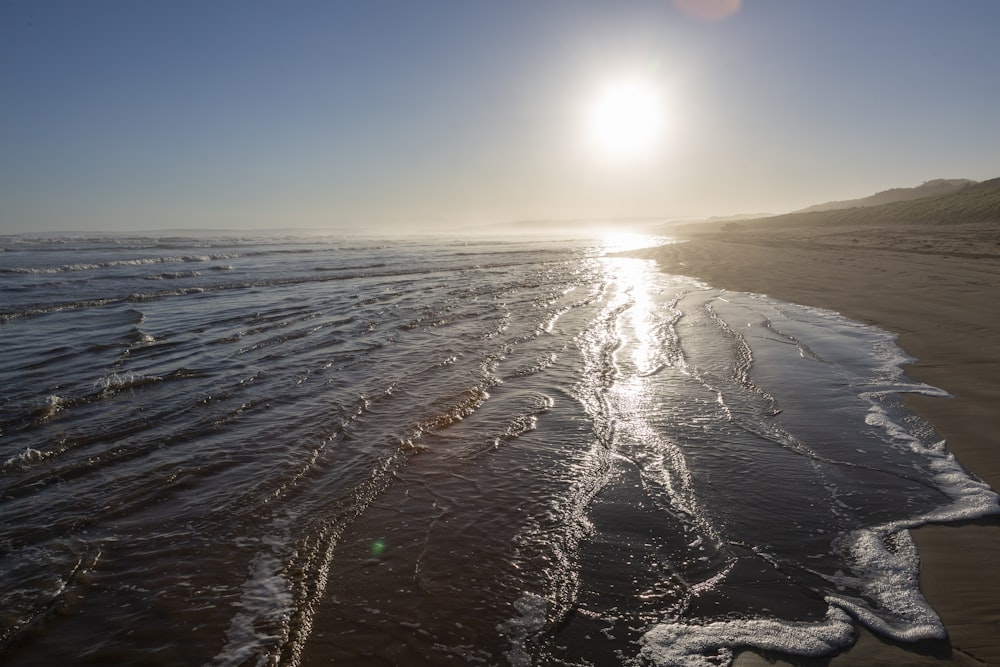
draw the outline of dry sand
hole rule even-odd
[[[766,294],[777,299],[835,310],[846,316],[897,333],[899,346],[919,361],[905,368],[910,377],[950,391],[954,399],[909,396],[906,403],[934,425],[958,460],[995,489],[1000,489],[1000,225],[904,228],[897,226],[878,230],[742,229],[718,225],[677,235],[691,241],[630,254],[656,258],[664,271],[696,277],[718,288]],[[913,532],[921,554],[921,587],[947,628],[951,643],[933,642],[903,648],[862,632],[856,647],[830,660],[799,660],[795,665],[1000,665],[1000,516],[958,525],[925,526]],[[745,652],[736,661],[737,666],[777,664],[773,661]]]

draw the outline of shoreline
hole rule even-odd
[[[780,300],[836,311],[847,317],[897,334],[897,345],[915,361],[903,367],[908,377],[945,390],[954,397],[949,399],[913,394],[904,397],[904,403],[933,426],[960,463],[996,490],[1000,488],[1000,306],[996,296],[1000,291],[1000,238],[982,239],[953,229],[943,234],[936,228],[846,230],[835,236],[807,229],[721,233],[718,227],[704,226],[709,231],[684,234],[687,242],[622,253],[631,256],[655,259],[663,271],[694,277],[718,288],[764,294]],[[852,648],[831,658],[789,660],[775,655],[740,654],[734,663],[739,667],[776,664],[848,666],[882,664],[917,665],[1000,665],[1000,515],[969,522],[924,526],[912,531],[921,559],[920,588],[946,627],[950,642],[923,642],[913,645],[891,643],[859,627],[858,641]],[[898,242],[904,231],[907,243]]]

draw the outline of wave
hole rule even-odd
[[[232,259],[241,257],[243,253],[220,253],[214,254],[155,257],[144,257],[105,261],[101,262],[82,262],[53,266],[31,267],[10,267],[0,268],[0,273],[17,274],[53,274],[70,273],[99,270],[111,268],[144,266],[162,264],[205,262]]]
[[[143,276],[143,279],[148,280],[174,280],[186,278],[200,277],[202,275],[199,271],[195,271],[168,272]]]
[[[855,634],[850,617],[840,609],[831,608],[823,622],[788,622],[770,619],[746,619],[718,621],[701,624],[661,623],[655,626],[642,637],[641,657],[651,665],[683,665],[687,667],[716,667],[730,664],[735,651],[750,648],[807,657],[827,656],[850,646],[854,642]]]
[[[5,472],[9,470],[19,469],[23,469],[29,465],[43,461],[51,457],[55,453],[51,451],[43,451],[28,446],[25,450],[7,459],[0,468],[0,470]]]
[[[465,266],[444,268],[435,266],[385,270],[381,271],[351,271],[334,275],[297,275],[293,277],[211,284],[153,292],[135,292],[122,296],[107,296],[48,304],[36,304],[25,308],[0,313],[0,323],[32,316],[62,311],[105,306],[125,302],[139,303],[208,292],[265,288],[364,279],[395,278],[411,276],[419,277],[445,270],[456,273],[472,270],[499,270],[519,265],[513,262],[477,266]],[[555,263],[550,260],[542,260],[542,265]],[[530,284],[523,287],[531,288],[539,286]],[[416,326],[419,322],[409,323]]]

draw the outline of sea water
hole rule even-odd
[[[947,394],[906,378],[893,335],[823,311],[716,288],[659,271],[652,261],[619,256],[602,240],[381,240],[302,236],[162,234],[0,237],[0,662],[6,665],[62,664],[259,665],[360,664],[579,664],[726,665],[741,649],[824,656],[850,646],[859,623],[895,642],[944,637],[941,624],[918,590],[918,558],[907,529],[928,522],[967,519],[997,511],[997,496],[953,459],[930,426],[902,409],[901,393]]]

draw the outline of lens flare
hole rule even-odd
[[[688,15],[701,20],[713,22],[727,18],[737,13],[741,8],[742,0],[674,0],[675,6],[683,12]]]

